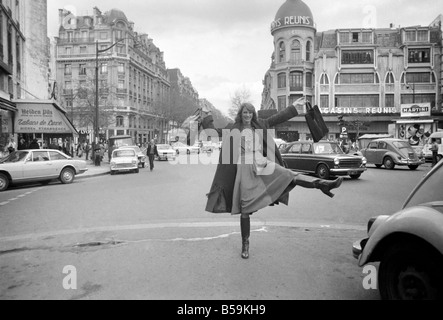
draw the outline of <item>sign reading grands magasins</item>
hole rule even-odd
[[[23,104],[17,106],[18,112],[15,121],[15,129],[17,133],[72,133],[71,129],[66,122],[63,115],[54,106],[50,105]]]

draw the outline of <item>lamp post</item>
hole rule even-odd
[[[110,50],[119,43],[130,38],[123,38],[118,40],[109,47],[104,49],[99,49],[99,43],[97,39],[96,44],[96,55],[95,60],[96,64],[95,69],[95,86],[96,90],[95,95],[95,113],[96,111],[94,127],[95,129],[95,145],[99,144],[99,135],[100,131],[99,120],[99,54]]]
[[[415,82],[412,83],[413,97],[413,104],[415,104]],[[407,83],[406,86],[407,89],[410,89],[410,84]]]

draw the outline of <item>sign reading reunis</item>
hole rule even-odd
[[[310,26],[312,25],[312,21],[310,16],[286,16],[288,17],[280,18],[272,22],[271,27],[271,31],[278,28],[286,26],[292,26],[297,25]]]

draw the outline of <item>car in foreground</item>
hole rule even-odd
[[[359,266],[363,267],[368,264],[379,263],[378,270],[378,285],[380,293],[382,299],[391,300],[406,300],[443,299],[443,193],[441,189],[443,178],[443,161],[436,166],[424,177],[407,199],[402,209],[391,216],[387,215],[380,216],[370,219],[368,226],[368,235],[365,239],[357,241],[353,244],[353,255],[358,261]]]
[[[62,184],[70,184],[74,182],[76,176],[84,173],[88,170],[86,161],[74,159],[63,153],[58,150],[51,150],[46,149],[42,150],[27,150],[15,151],[5,158],[0,159],[0,192],[5,190],[11,185],[26,183],[40,182],[47,184],[56,179],[60,180]]]
[[[325,179],[335,176],[349,176],[353,179],[359,179],[363,173],[367,170],[366,165],[366,160],[363,156],[345,154],[336,142],[322,141],[316,143],[312,141],[299,141],[290,143],[281,151],[282,157],[285,162],[286,167],[294,171],[316,175],[320,178]]]
[[[172,148],[177,152],[175,153],[179,155],[182,154],[189,154],[187,155],[194,154],[200,154],[201,152],[201,148],[197,146],[189,146],[181,142],[177,142],[172,144]]]
[[[361,150],[362,155],[367,158],[368,164],[373,164],[378,168],[384,167],[389,170],[393,170],[397,166],[408,166],[412,170],[416,170],[421,165],[425,163],[424,158],[419,158],[419,156],[406,140],[391,138],[384,139],[378,139],[373,141],[365,148]]]
[[[121,149],[115,149],[112,153],[110,164],[110,172],[112,176],[117,173],[126,172],[130,172],[139,173],[139,162],[137,152],[133,149],[123,148]]]
[[[117,149],[131,149],[135,151],[137,155],[138,159],[138,164],[143,168],[147,167],[146,166],[147,156],[138,146],[124,146]]]
[[[166,144],[159,144],[158,146],[157,144],[158,156],[156,156],[156,160],[160,161],[164,160],[165,161],[171,160],[175,160],[176,156],[176,151],[170,145]]]

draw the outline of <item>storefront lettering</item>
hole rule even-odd
[[[301,25],[311,25],[312,23],[311,21],[311,17],[307,16],[286,16],[282,22],[282,18],[280,18],[272,22],[271,26],[271,30],[273,30],[282,26]]]
[[[21,115],[24,116],[52,116],[53,114],[51,110],[43,109],[44,110],[28,109],[21,109]]]
[[[389,114],[398,113],[397,109],[395,108],[394,108],[393,108],[371,107],[373,108],[331,108],[333,109],[325,108],[321,108],[321,110],[323,114]]]

